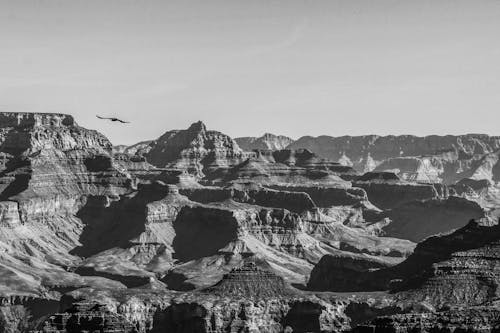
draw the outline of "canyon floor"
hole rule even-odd
[[[475,134],[456,136],[402,136],[304,137],[297,140],[269,133],[257,138],[232,138],[196,122],[186,129],[166,131],[162,136],[130,146],[114,146],[102,133],[79,126],[70,114],[1,113],[0,118],[0,332],[167,332],[172,333],[273,332],[491,332],[500,330],[500,137]]]

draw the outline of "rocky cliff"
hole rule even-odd
[[[176,130],[167,132],[159,138],[151,145],[151,149],[146,155],[147,160],[152,164],[158,167],[181,170],[185,170],[200,177],[201,178],[211,173],[240,163],[246,159],[247,155],[238,145],[233,139],[226,135],[216,131],[209,131],[201,121],[193,124],[186,130]]]

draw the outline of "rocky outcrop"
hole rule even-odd
[[[247,158],[247,154],[241,149],[235,141],[228,136],[219,132],[213,131],[208,131],[202,122],[193,123],[187,130],[180,130],[170,131],[166,133],[159,138],[152,144],[151,149],[145,156],[150,163],[158,167],[183,170],[196,175],[200,178],[209,175],[213,172],[217,171],[221,172],[231,166],[236,165],[242,162]]]
[[[266,133],[260,137],[245,137],[235,138],[235,140],[242,149],[246,151],[261,150],[283,150],[295,140],[288,137],[284,136]]]
[[[206,290],[206,292],[221,295],[233,297],[256,298],[278,298],[297,293],[286,284],[283,278],[273,273],[269,270],[260,269],[254,261],[247,261],[240,267],[234,268],[228,273],[223,276],[222,280],[213,287]]]

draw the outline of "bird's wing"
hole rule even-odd
[[[131,123],[129,122],[118,119],[116,120],[122,123]]]
[[[98,116],[100,115],[96,115],[97,118],[102,119],[109,119],[109,118]]]

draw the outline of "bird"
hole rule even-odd
[[[109,120],[113,122],[127,123],[131,123],[130,122],[124,121],[120,119],[113,117],[102,117],[98,115],[95,116],[100,119],[104,119]]]

